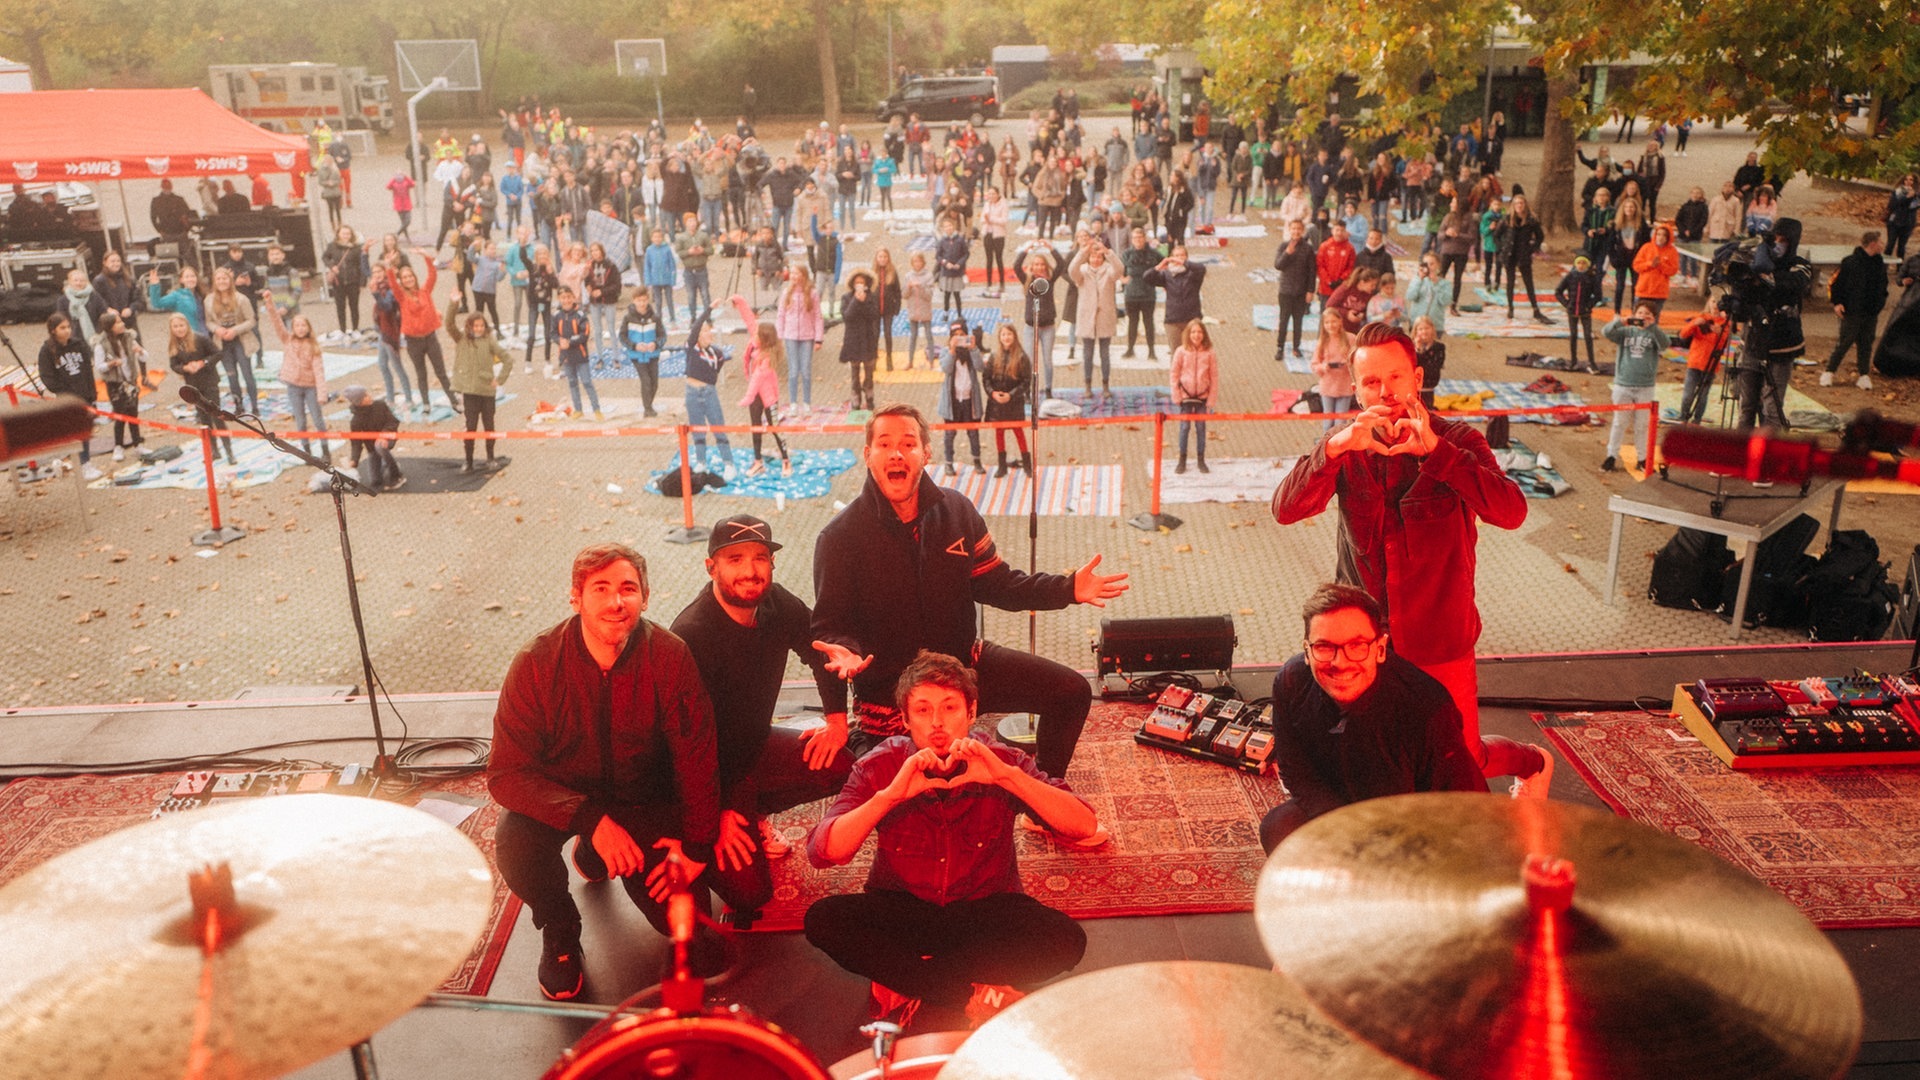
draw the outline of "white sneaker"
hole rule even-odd
[[[1548,796],[1549,785],[1553,775],[1555,764],[1554,756],[1543,747],[1533,746],[1541,755],[1544,762],[1543,768],[1531,776],[1515,779],[1510,790],[1511,796],[1516,799],[1545,800]]]
[[[1862,374],[1856,381],[1856,385],[1860,390],[1872,390],[1872,382],[1869,376]]]
[[[769,820],[762,818],[759,823],[759,830],[762,849],[769,860],[784,857],[791,852],[792,846],[777,830]]]
[[[115,462],[124,461],[125,455],[124,448],[117,446],[113,448],[112,457]]]
[[[103,475],[98,468],[89,463],[82,468],[81,474],[85,480],[91,481],[100,479]]]
[[[1829,387],[1833,385],[1833,373],[1830,371],[1822,371],[1819,375],[1818,380],[1818,384],[1823,387]]]

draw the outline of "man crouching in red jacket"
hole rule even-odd
[[[575,615],[536,637],[513,660],[499,695],[488,774],[491,796],[505,809],[496,832],[497,864],[509,889],[526,903],[545,940],[538,972],[542,992],[552,1000],[572,999],[584,986],[580,913],[572,897],[561,848],[577,836],[571,863],[586,881],[617,878],[654,928],[665,935],[673,865],[695,888],[696,907],[704,908],[707,886],[736,910],[758,910],[771,892],[744,867],[731,873],[711,865],[720,823],[716,736],[709,700],[685,642],[642,616],[648,600],[645,559],[623,544],[600,544],[583,549],[573,560],[570,599]],[[726,950],[718,935],[702,926],[689,951],[696,973],[711,976],[724,966]]]

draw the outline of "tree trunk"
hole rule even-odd
[[[1576,134],[1572,124],[1562,111],[1564,101],[1579,94],[1581,87],[1576,68],[1560,75],[1548,74],[1540,177],[1536,191],[1534,209],[1541,219],[1546,232],[1551,235],[1577,230],[1574,181]]]
[[[28,65],[34,81],[34,91],[54,89],[44,31],[38,30],[19,31],[16,36],[25,49],[25,61]]]
[[[821,74],[823,95],[823,113],[826,120],[837,129],[841,119],[840,91],[832,32],[830,0],[813,0],[815,36]]]

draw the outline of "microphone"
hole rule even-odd
[[[85,403],[71,395],[57,395],[51,398],[21,403],[18,407],[0,412],[0,461],[29,458],[41,452],[83,440],[91,431],[92,417]]]
[[[1664,456],[1674,465],[1762,482],[1801,483],[1815,477],[1884,478],[1920,484],[1920,461],[1883,459],[1871,453],[1920,445],[1920,428],[1902,422],[1886,420],[1869,410],[1858,415],[1847,427],[1839,449],[1828,449],[1813,441],[1773,435],[1761,430],[1731,431],[1688,425],[1671,428],[1663,441]]]
[[[223,419],[240,424],[239,416],[219,406],[217,394],[211,401],[192,385],[182,385],[178,392],[181,399],[190,405],[207,410]]]

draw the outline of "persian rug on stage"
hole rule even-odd
[[[123,776],[90,776],[62,779],[24,778],[0,788],[0,886],[57,856],[118,830],[148,821],[163,795],[175,787],[182,773]],[[522,904],[495,875],[488,927],[456,972],[440,987],[440,992],[483,996],[491,983]],[[443,794],[477,807],[458,827],[493,863],[495,829],[501,809],[488,799],[484,775],[477,774],[416,790],[403,801],[411,803],[431,794]],[[395,867],[395,887],[405,887],[405,867]],[[431,896],[422,896],[421,903],[432,903]]]
[[[1822,928],[1920,926],[1920,767],[1873,767],[1734,771],[1719,760],[1675,718],[1636,713],[1535,714],[1535,720],[1579,773],[1616,812],[1697,844],[1738,865],[1785,896]]]
[[[1256,881],[1265,861],[1258,839],[1258,821],[1280,799],[1277,780],[1137,744],[1132,737],[1149,710],[1144,704],[1095,701],[1067,777],[1074,791],[1087,801],[1112,835],[1111,843],[1087,852],[1068,848],[1048,836],[1017,828],[1015,838],[1025,891],[1076,918],[1251,911]],[[796,850],[774,864],[775,897],[753,928],[770,931],[799,929],[806,907],[823,896],[861,890],[871,865],[872,841],[848,865],[823,871],[809,867],[802,843],[827,806],[823,801],[780,814],[774,821]]]

